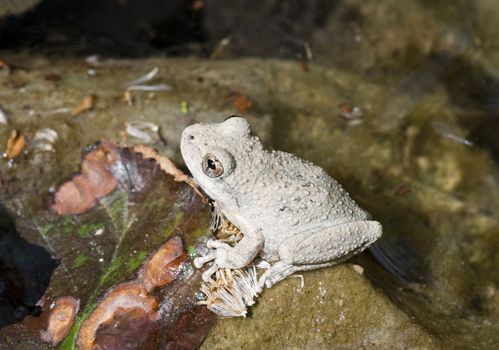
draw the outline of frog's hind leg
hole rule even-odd
[[[264,286],[271,288],[275,284],[280,281],[288,277],[296,272],[303,271],[311,270],[331,266],[335,264],[331,262],[322,264],[296,266],[292,265],[279,261],[272,265],[268,270],[263,273],[258,282],[260,289],[260,293]]]
[[[360,252],[382,235],[382,229],[380,223],[373,221],[359,221],[357,222],[346,223],[329,227],[319,227],[306,233],[302,233],[295,235],[279,246],[279,254],[280,260],[269,268],[262,276],[258,282],[262,288],[264,284],[269,287],[292,274],[298,271],[305,271],[334,265]]]

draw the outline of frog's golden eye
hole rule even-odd
[[[224,171],[224,168],[222,164],[218,159],[217,157],[212,154],[206,154],[202,162],[202,167],[205,174],[210,177],[214,178],[218,177],[222,175]]]

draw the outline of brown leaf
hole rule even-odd
[[[41,336],[44,341],[52,343],[55,347],[61,340],[65,338],[72,326],[79,308],[79,301],[69,295],[65,297],[60,297],[55,300],[51,309],[48,321],[48,326],[46,331],[41,331]]]
[[[93,108],[95,104],[95,96],[93,95],[87,95],[80,103],[80,104],[73,108],[72,111],[71,116],[75,116]]]
[[[181,316],[181,317],[170,332],[170,338],[163,349],[168,350],[193,350],[198,348],[201,344],[210,328],[212,327],[216,319],[213,313],[204,306],[198,305],[197,307]]]
[[[396,189],[395,193],[400,196],[404,197],[410,193],[411,192],[411,188],[407,185],[401,185]]]
[[[252,101],[247,97],[243,95],[238,93],[237,95],[236,93],[233,103],[234,107],[240,112],[244,112],[249,109],[252,105]]]
[[[74,177],[73,180],[67,182],[60,186],[54,197],[54,204],[52,207],[59,215],[78,214],[83,213],[92,208],[97,204],[99,199],[111,193],[116,187],[117,181],[113,175],[107,168],[116,161],[117,156],[115,146],[109,143],[102,142],[94,151],[87,154],[82,164],[82,174]]]
[[[11,72],[11,67],[4,61],[0,59],[0,74],[5,75],[9,75]]]
[[[18,156],[22,151],[25,146],[25,139],[23,135],[17,130],[12,130],[11,134],[7,142],[7,145],[5,153],[5,157],[9,159],[12,159]]]
[[[45,75],[44,79],[47,81],[53,82],[57,82],[61,80],[61,76],[57,74],[53,73],[52,73]]]
[[[166,157],[161,156],[157,151],[147,146],[138,145],[131,147],[131,150],[142,154],[145,159],[149,158],[154,159],[163,171],[168,174],[173,176],[176,182],[185,182],[194,189],[197,194],[207,202],[208,202],[208,198],[203,194],[196,183],[192,178],[185,174],[179,169],[176,166],[171,160]]]
[[[162,327],[160,323],[151,318],[147,312],[140,308],[129,310],[120,309],[116,310],[113,317],[110,321],[102,323],[99,327],[96,332],[94,349],[138,349],[145,350],[147,349],[154,350],[158,349],[159,339],[155,341],[151,341],[152,338],[160,338],[156,335]]]
[[[156,299],[148,293],[142,284],[138,283],[125,283],[117,286],[107,294],[105,298],[98,305],[88,318],[82,324],[78,337],[78,345],[80,350],[93,350],[96,343],[97,332],[102,325],[112,323],[116,317],[123,317],[123,314],[134,315],[140,318],[148,317],[150,322],[154,322],[158,320],[159,316],[156,311],[158,306]]]
[[[141,269],[139,273],[139,278],[142,282],[148,291],[150,291],[156,287],[162,287],[168,284],[176,278],[182,269],[182,265],[187,259],[187,255],[183,249],[182,239],[178,236],[175,236],[162,245],[148,260]]]

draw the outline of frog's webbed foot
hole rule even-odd
[[[245,236],[236,246],[232,247],[226,243],[215,240],[210,240],[206,243],[208,248],[213,250],[205,256],[194,258],[194,266],[198,268],[213,260],[212,264],[202,275],[203,281],[210,281],[211,275],[221,268],[236,269],[240,269],[250,264],[260,249],[261,243],[259,239],[249,239]]]
[[[271,288],[273,285],[291,275],[300,269],[295,266],[287,264],[281,261],[278,261],[265,271],[260,278],[258,282],[259,287],[261,292],[264,287]]]
[[[208,282],[213,274],[220,268],[226,267],[227,263],[227,250],[231,248],[230,246],[222,242],[219,242],[215,240],[209,240],[207,243],[207,247],[213,250],[206,255],[200,257],[196,257],[193,262],[196,268],[201,268],[205,264],[213,260],[213,262],[202,275],[202,279],[206,282]]]
[[[277,283],[284,279],[289,277],[295,273],[299,271],[306,271],[335,265],[335,263],[333,262],[319,264],[305,265],[293,265],[286,263],[282,261],[278,261],[265,271],[260,278],[258,282],[261,291],[265,287],[270,288]],[[301,290],[304,283],[302,279],[301,284]],[[299,277],[303,279],[303,275]]]

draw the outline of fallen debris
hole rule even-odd
[[[95,104],[96,99],[94,95],[87,95],[81,102],[81,103],[72,109],[71,116],[75,116],[93,108]]]
[[[8,121],[6,113],[0,108],[0,124],[4,124],[4,125],[8,124]]]
[[[143,121],[133,121],[125,123],[126,129],[126,133],[131,136],[140,139],[144,143],[152,143],[156,142],[161,139],[159,132],[159,126],[151,122]]]
[[[140,85],[147,82],[151,81],[157,75],[159,71],[159,69],[158,67],[154,67],[150,72],[126,84],[128,86]]]
[[[42,330],[40,333],[41,339],[55,346],[61,342],[68,334],[73,324],[79,309],[79,300],[76,299],[70,296],[58,297],[51,305],[49,314],[47,330]]]
[[[37,131],[36,131],[35,135],[33,139],[33,147],[35,150],[44,151],[54,152],[53,144],[55,143],[58,138],[58,134],[55,130],[48,128],[43,128]]]
[[[242,113],[246,111],[251,107],[253,103],[252,102],[248,97],[244,95],[239,93],[235,93],[234,96],[233,105],[236,109],[238,112]]]
[[[85,58],[86,63],[92,66],[99,66],[102,64],[101,59],[102,58],[98,55],[94,54],[89,56]]]
[[[133,106],[133,102],[134,102],[132,93],[129,91],[125,91],[123,95],[123,101],[124,101],[131,107]]]
[[[83,323],[80,329],[78,337],[78,347],[82,350],[100,348],[100,346],[96,346],[96,339],[97,333],[100,327],[110,323],[116,318],[125,314],[133,318],[140,319],[144,319],[149,322],[156,322],[160,316],[156,311],[158,306],[157,300],[152,296],[148,294],[146,289],[139,283],[125,283],[117,286],[110,291],[91,314]]]
[[[437,121],[433,121],[431,125],[435,132],[436,132],[443,137],[448,139],[457,143],[463,144],[470,147],[474,146],[473,142],[470,141],[460,135],[458,135],[458,132],[453,130],[446,124],[442,122]]]
[[[165,84],[145,85],[156,77],[159,72],[159,67],[154,67],[151,71],[144,75],[126,84],[127,88],[126,89],[127,92],[136,91],[145,91],[149,92],[164,91],[168,91],[172,89],[169,85]]]
[[[341,117],[349,122],[349,124],[354,125],[360,123],[361,119],[363,116],[363,112],[361,108],[356,106],[352,106],[351,104],[344,102],[339,105],[339,116]]]
[[[171,89],[170,85],[164,84],[159,84],[157,85],[133,85],[128,87],[126,91],[146,91],[150,92],[163,91],[170,91]]]
[[[231,42],[231,37],[226,37],[219,41],[212,52],[210,56],[210,58],[214,59],[223,57],[226,49],[229,45]]]
[[[183,244],[181,239],[179,236],[175,236],[162,245],[146,262],[138,273],[138,278],[149,292],[158,287],[162,287],[175,280],[182,270],[182,266],[187,260],[187,255],[183,248]]]
[[[5,76],[10,75],[11,71],[11,67],[4,61],[0,59],[0,74]]]
[[[12,130],[11,134],[7,142],[7,145],[6,150],[4,154],[4,157],[8,159],[12,159],[16,157],[21,153],[25,146],[26,142],[25,143],[25,138],[22,133],[21,133],[17,130]]]

